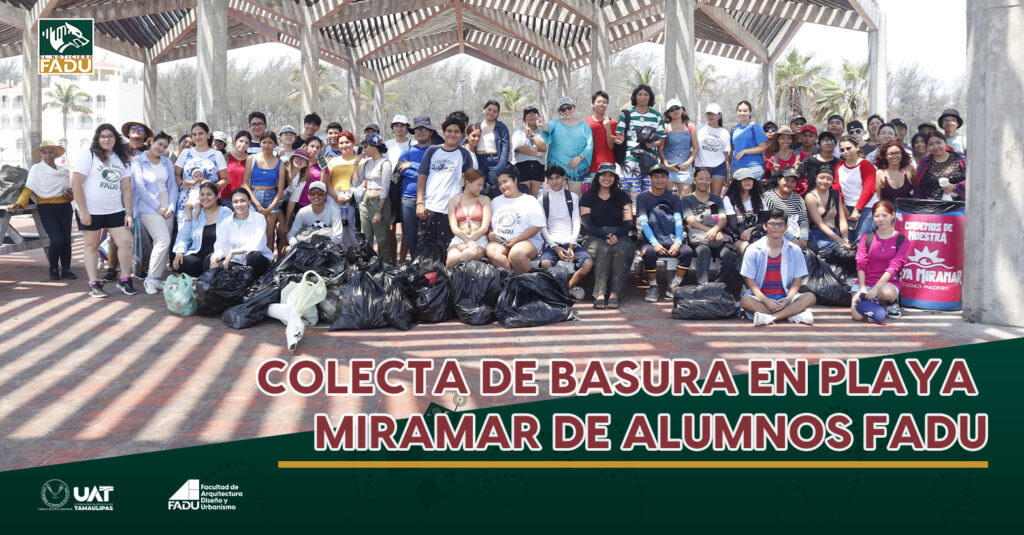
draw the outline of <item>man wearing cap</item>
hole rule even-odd
[[[789,125],[791,129],[795,132],[801,132],[803,128],[806,124],[806,119],[801,115],[794,115],[790,120]]]
[[[622,190],[634,197],[646,189],[642,181],[643,177],[640,170],[638,158],[631,153],[638,147],[638,135],[645,126],[653,127],[657,140],[662,140],[666,135],[663,116],[655,108],[655,96],[654,91],[650,86],[641,84],[634,89],[631,96],[632,107],[628,110],[623,110],[617,120],[615,144],[626,144],[626,155],[622,170]],[[625,124],[629,125],[628,132]]]
[[[153,133],[151,129],[143,123],[135,121],[130,121],[123,124],[121,128],[122,133],[128,141],[127,148],[128,154],[132,159],[149,149],[148,141],[152,139]]]
[[[816,301],[813,293],[799,293],[803,278],[808,274],[806,263],[800,248],[784,238],[788,224],[786,214],[781,208],[770,209],[764,225],[766,236],[747,247],[744,254],[741,272],[746,285],[741,302],[742,310],[748,319],[753,319],[755,327],[769,325],[787,318],[792,323],[813,324],[813,315],[809,309]]]
[[[858,147],[864,147],[866,143],[865,137],[864,136],[865,130],[862,122],[858,120],[852,120],[847,125],[847,134],[855,138],[858,143]]]
[[[363,133],[364,138],[372,134],[380,134],[380,128],[378,124],[373,122],[369,122],[364,126]],[[356,148],[356,154],[363,154],[363,147],[361,143]]]
[[[547,145],[537,128],[540,116],[538,108],[529,105],[523,112],[523,120],[525,124],[516,127],[511,136],[511,143],[514,164],[517,169],[519,176],[518,183],[526,185],[529,189],[529,194],[535,196],[544,180]]]
[[[805,125],[798,130],[795,130],[800,133],[797,137],[798,144],[794,145],[794,150],[802,152],[808,155],[813,155],[818,153],[819,149],[816,142],[817,136],[818,135],[817,130],[813,125]]]
[[[287,125],[282,127],[278,134],[280,144],[275,150],[275,155],[279,157],[283,162],[288,162],[295,149],[293,147],[297,140],[297,131],[292,125]]]
[[[649,285],[645,301],[656,302],[659,298],[659,287],[657,279],[657,262],[659,257],[676,257],[678,261],[675,275],[668,285],[667,295],[671,295],[684,278],[693,258],[693,250],[684,243],[683,206],[680,198],[668,190],[669,172],[666,168],[657,165],[650,169],[651,188],[641,193],[636,200],[636,214],[646,242],[640,245],[639,251],[642,258]]]
[[[906,136],[908,129],[908,125],[903,119],[899,118],[895,118],[890,121],[895,127],[896,131],[896,138],[900,143],[904,144],[904,148],[911,148],[906,143]]]
[[[776,187],[765,193],[763,197],[764,207],[768,209],[779,208],[785,212],[789,226],[784,237],[801,248],[806,247],[809,234],[809,220],[805,203],[802,197],[794,191],[798,180],[798,172],[794,167],[790,166],[781,170],[775,179],[777,183]]]
[[[964,135],[956,132],[963,125],[963,120],[959,113],[956,109],[949,108],[943,111],[938,120],[938,124],[943,131],[946,138],[947,145],[956,152],[965,156],[967,143]]]
[[[411,257],[415,259],[419,224],[419,219],[417,215],[417,193],[420,165],[426,152],[431,146],[431,136],[436,133],[436,128],[432,125],[429,116],[415,116],[412,123],[412,130],[415,142],[410,145],[408,149],[401,154],[395,167],[401,178],[401,219],[404,244]]]
[[[309,230],[309,234],[322,235],[328,237],[337,245],[343,245],[343,238],[345,234],[347,221],[342,218],[338,206],[333,203],[326,203],[327,193],[326,184],[321,181],[309,183],[308,193],[310,204],[297,212],[287,237],[289,248],[298,242],[298,235]]]

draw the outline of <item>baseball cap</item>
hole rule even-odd
[[[302,149],[297,149],[292,153],[291,157],[297,157],[304,160],[309,161],[310,155],[306,150]]]
[[[285,125],[287,126],[282,127],[278,133],[278,134],[291,133],[297,134],[298,133],[294,127],[290,125]]]
[[[230,142],[229,137],[226,132],[220,131],[214,131],[212,136],[215,141],[221,141],[227,144]]]
[[[410,122],[407,116],[400,114],[396,114],[391,121],[391,125],[398,124],[404,124],[408,125]]]
[[[784,177],[798,177],[799,175],[796,168],[793,166],[787,166],[780,171],[780,175]]]
[[[661,174],[667,176],[671,173],[664,167],[659,164],[655,164],[655,165],[651,167],[649,171],[649,175],[652,176],[655,174]]]
[[[871,321],[877,324],[881,324],[887,316],[886,308],[875,301],[869,300],[865,298],[861,298],[856,302],[855,307],[857,312],[869,319]]]
[[[715,103],[710,103],[707,107],[705,111],[707,113],[713,113],[718,114],[722,113],[722,110],[719,104]]]
[[[387,148],[381,136],[375,133],[371,133],[364,138],[361,144],[363,146],[373,146],[379,149],[383,153],[387,152]]]
[[[816,127],[810,124],[806,124],[801,128],[800,132],[802,133],[807,131],[811,131],[812,132],[816,135],[818,134]]]
[[[321,181],[314,181],[316,182],[311,182],[309,185],[309,190],[318,189],[326,193],[327,189],[325,183]]]
[[[611,173],[617,177],[619,176],[616,170],[616,167],[614,163],[606,162],[605,163],[601,163],[597,171],[598,176],[604,173]]]
[[[370,122],[365,125],[363,130],[364,132],[367,130],[371,129],[377,131],[375,132],[379,132],[381,131],[380,127],[376,123]]]
[[[523,117],[525,120],[525,117],[531,113],[535,113],[539,115],[540,113],[538,108],[534,106],[527,106],[523,111]]]
[[[739,168],[733,173],[732,178],[734,180],[742,180],[748,178],[754,179],[753,171],[749,168]]]
[[[674,107],[678,107],[683,108],[682,104],[680,100],[676,98],[674,98],[669,100],[666,104],[666,110],[670,109]]]
[[[569,105],[575,107],[574,100],[568,96],[564,96],[559,98],[557,102],[556,109],[558,109],[565,105]]]

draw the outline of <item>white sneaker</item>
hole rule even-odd
[[[146,293],[150,295],[157,294],[160,290],[160,283],[157,279],[147,278],[144,282],[144,288]]]
[[[813,325],[813,315],[810,309],[806,309],[798,314],[792,316],[788,318],[788,321],[792,323],[811,325]]]
[[[582,287],[577,286],[569,289],[568,291],[571,297],[572,297],[577,301],[582,301],[585,297],[585,292]]]
[[[158,279],[156,281],[157,285],[157,289],[161,292],[163,292],[165,286],[165,282]]]
[[[772,315],[764,313],[759,312],[755,312],[753,321],[755,327],[774,324],[775,319]]]

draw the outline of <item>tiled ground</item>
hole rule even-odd
[[[475,369],[479,358],[548,357],[617,359],[624,357],[689,357],[704,363],[717,356],[735,360],[734,371],[744,372],[746,357],[786,357],[867,356],[933,348],[1021,336],[1019,331],[964,323],[957,314],[907,311],[903,320],[886,326],[853,324],[844,309],[815,308],[816,326],[786,325],[756,329],[743,321],[683,322],[669,318],[670,302],[643,303],[638,281],[632,281],[629,295],[621,311],[596,311],[585,302],[578,307],[580,321],[526,330],[506,330],[499,326],[471,327],[455,322],[416,326],[409,331],[329,332],[322,326],[308,330],[295,356],[284,350],[283,326],[274,319],[248,330],[232,331],[215,318],[179,317],[167,312],[161,295],[115,296],[105,301],[87,298],[81,263],[81,240],[76,241],[74,265],[81,278],[73,283],[47,281],[43,251],[38,250],[0,257],[0,471],[13,469],[308,430],[314,413],[390,412],[403,417],[411,412],[422,412],[430,400],[451,407],[450,399],[399,397],[264,396],[255,388],[255,369],[264,359],[384,357],[458,358],[466,371]],[[470,396],[467,408],[524,401],[510,396],[494,398]],[[468,374],[472,389],[476,388],[473,373]]]

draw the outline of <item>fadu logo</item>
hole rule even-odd
[[[110,501],[109,494],[114,490],[114,486],[103,486],[81,487],[76,486],[74,489],[74,497],[77,502],[92,502],[105,503]]]
[[[169,498],[168,505],[168,510],[198,510],[200,502],[200,484],[198,479],[189,479]]]

